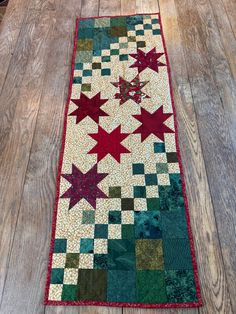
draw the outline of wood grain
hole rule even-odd
[[[235,1],[229,0],[222,0],[222,3],[226,11],[227,17],[231,25],[232,32],[234,33],[236,39],[236,8]]]
[[[211,23],[211,27],[214,28],[216,27],[220,35],[221,41],[224,49],[224,53],[226,57],[224,57],[225,61],[223,62],[228,62],[232,75],[235,81],[236,79],[236,40],[235,35],[232,30],[232,27],[227,15],[227,12],[221,0],[208,0],[210,5],[212,9],[211,16],[215,15],[213,19],[212,17],[213,23]],[[235,11],[235,20],[236,18],[236,9]],[[207,10],[209,13],[209,9]],[[214,20],[215,18],[215,22],[214,24]],[[215,42],[213,46],[216,44]],[[236,23],[235,26],[236,28]],[[208,7],[209,8],[209,4]]]
[[[136,0],[136,12],[139,13],[155,13],[159,11],[158,2],[157,0]]]
[[[1,95],[5,95],[1,103],[1,110],[7,102],[9,106],[13,105],[9,113],[7,108],[5,112],[1,112],[1,117],[5,115],[6,121],[10,122],[7,128],[8,131],[7,140],[2,148],[0,155],[0,170],[1,174],[0,187],[1,199],[0,197],[1,217],[0,253],[2,257],[0,261],[1,272],[0,289],[1,296],[6,276],[11,249],[13,239],[20,205],[26,170],[29,158],[31,145],[37,116],[40,99],[43,87],[43,80],[46,69],[45,61],[47,54],[49,31],[53,21],[51,11],[46,14],[44,9],[42,16],[35,12],[36,16],[34,23],[34,30],[28,34],[31,44],[27,44],[27,51],[28,58],[24,76],[21,79],[21,84],[17,91],[18,97],[10,98],[8,93],[15,94],[10,85]],[[21,63],[25,63],[23,54]],[[14,79],[17,80],[17,73]]]
[[[128,0],[130,1],[125,0],[121,0],[121,14],[124,15],[131,14],[135,14],[136,12],[136,0]]]
[[[231,297],[231,302],[235,302],[235,293],[234,284],[236,281],[236,263],[235,258],[236,246],[235,237],[236,239],[235,228],[236,214],[235,210],[236,204],[236,174],[235,170],[236,162],[236,157],[233,145],[231,134],[228,128],[230,124],[227,117],[219,89],[215,82],[216,77],[213,74],[213,68],[212,64],[209,60],[210,57],[207,44],[211,39],[211,35],[207,30],[205,22],[203,21],[202,12],[198,12],[199,8],[195,4],[195,8],[193,11],[193,0],[183,1],[176,0],[179,25],[180,25],[186,61],[197,120],[199,132],[206,168],[217,223],[218,233],[224,261],[227,278],[228,287]],[[190,16],[190,19],[183,19],[186,15]],[[221,62],[216,58],[215,63]],[[216,40],[220,41],[220,37]]]
[[[113,1],[107,0],[100,0],[99,7],[99,14],[100,16],[113,15],[120,15],[121,13],[121,0],[111,0]]]
[[[235,9],[234,0],[159,0],[164,30],[172,71],[172,78],[179,129],[179,136],[197,256],[204,306],[199,309],[136,309],[100,307],[44,307],[42,303],[45,283],[58,159],[60,149],[64,108],[68,90],[75,16],[112,15],[155,12],[159,11],[157,0],[99,0],[67,0],[10,0],[7,12],[1,25],[0,42],[0,124],[0,202],[1,214],[0,229],[0,292],[2,296],[0,314],[77,314],[155,314],[159,313],[172,314],[221,313],[230,314],[236,311],[234,284],[236,276],[235,255],[235,188],[236,184],[235,177],[235,81]]]
[[[196,8],[198,12],[198,16],[201,22],[202,30],[201,37],[204,37],[204,51],[203,49],[204,56],[207,60],[208,64],[209,72],[211,72],[212,77],[215,87],[218,91],[228,125],[228,129],[231,136],[231,140],[234,147],[234,152],[236,153],[236,93],[236,41],[232,32],[227,23],[224,23],[225,18],[219,17],[215,19],[216,15],[213,10],[211,5],[212,3],[214,9],[217,4],[217,0],[210,3],[211,0],[205,0],[196,2]],[[232,49],[228,48],[229,45]]]
[[[10,61],[13,55],[17,41],[24,19],[27,14],[26,5],[26,0],[12,0],[8,3],[8,7],[3,20],[0,25],[0,93],[1,93],[8,69]]]
[[[81,15],[81,17],[87,17],[98,16],[99,14],[99,1],[97,0],[82,0]]]
[[[45,276],[47,267],[48,249],[50,234],[53,203],[55,188],[55,179],[57,159],[59,150],[62,126],[58,121],[62,118],[66,94],[65,89],[67,90],[70,70],[70,62],[72,51],[73,32],[75,25],[75,18],[71,11],[66,17],[66,10],[63,16],[59,14],[57,19],[55,14],[62,10],[53,10],[54,17],[47,14],[42,9],[41,20],[46,19],[45,29],[41,29],[39,38],[43,40],[47,33],[46,29],[53,30],[53,36],[49,37],[51,45],[45,44],[35,38],[35,43],[43,50],[28,60],[28,64],[38,64],[38,68],[43,67],[47,68],[46,76],[40,75],[43,84],[33,77],[31,71],[26,71],[28,82],[30,77],[39,91],[45,91],[41,96],[40,102],[33,98],[27,99],[19,104],[22,111],[20,117],[26,115],[23,110],[30,112],[29,107],[36,110],[40,107],[35,134],[34,129],[36,119],[33,120],[26,116],[29,125],[26,129],[30,136],[34,136],[23,192],[16,231],[15,230],[14,243],[11,252],[11,260],[9,265],[1,307],[1,313],[44,313],[43,298],[45,283]],[[27,85],[31,97],[35,96],[33,86]],[[49,53],[48,58],[44,59],[45,50]],[[22,125],[23,131],[27,125]],[[29,153],[30,147],[26,151]],[[31,66],[29,70],[35,67]],[[29,105],[28,109],[25,104]]]
[[[167,48],[172,70],[172,77],[174,96],[179,128],[179,141],[185,174],[191,219],[199,269],[204,307],[199,309],[199,313],[216,313],[220,312],[225,313],[231,312],[229,293],[227,293],[227,284],[220,246],[217,237],[217,229],[214,214],[202,151],[197,122],[193,104],[193,99],[187,71],[185,56],[183,48],[184,44],[182,41],[178,20],[178,14],[173,0],[166,1],[160,0],[160,11],[162,15],[163,26],[167,44]]]

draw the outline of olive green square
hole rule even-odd
[[[164,272],[162,271],[154,270],[156,271],[150,270],[144,270],[140,271],[136,271],[136,280],[137,298],[137,302],[142,303],[166,303],[167,301],[166,289],[165,282]]]
[[[115,187],[109,187],[109,197],[112,198],[121,198],[121,187],[117,186],[113,186]]]
[[[65,267],[68,268],[78,268],[79,264],[79,254],[77,253],[67,253],[66,256],[66,262]]]
[[[85,83],[81,85],[81,91],[91,91],[91,84],[87,83]]]
[[[127,35],[127,27],[125,26],[112,26],[111,29],[110,35],[113,37],[126,37]]]
[[[136,37],[134,36],[129,36],[128,38],[128,42],[136,42]]]
[[[162,240],[158,239],[143,239],[139,240],[136,240],[135,244],[136,264],[136,268],[140,270],[162,270],[164,267],[163,249],[162,244]]]
[[[92,69],[101,69],[101,63],[97,63],[99,62],[95,63],[92,63]]]
[[[138,41],[137,44],[137,48],[141,48],[146,47],[146,45],[145,41]]]
[[[78,292],[79,300],[104,301],[106,301],[107,287],[107,270],[99,269],[80,269],[79,272],[79,290]]]
[[[77,50],[80,51],[91,51],[93,46],[93,40],[91,39],[78,39],[77,44]]]

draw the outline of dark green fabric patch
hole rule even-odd
[[[53,268],[51,272],[51,278],[50,283],[53,284],[63,284],[64,274],[64,269],[62,268]]]
[[[159,186],[160,204],[160,209],[163,210],[175,211],[176,210],[184,210],[184,202],[182,190],[182,183],[181,179],[180,174],[171,174],[169,175],[170,179],[170,186]]]
[[[134,212],[135,224],[135,235],[136,239],[140,239],[144,238],[149,239],[158,239],[162,237],[161,224],[160,218],[161,219],[160,213],[161,212],[153,210],[155,211],[136,211]]]
[[[65,239],[55,239],[54,242],[54,253],[64,253],[66,252],[67,244],[67,240]]]
[[[189,270],[172,270],[168,271],[165,271],[165,276],[166,288],[168,300],[168,302],[172,303],[193,302],[197,301],[196,291],[194,282],[194,278],[193,271]]]
[[[181,210],[177,211],[162,211],[161,214],[161,227],[163,234],[163,238],[188,238],[187,221],[186,223],[185,211]]]
[[[137,271],[136,275],[137,277],[136,281],[137,289],[137,302],[144,303],[166,303],[167,301],[164,272],[162,271],[153,271],[145,270],[143,271]]]
[[[109,270],[108,273],[108,285],[107,296],[107,300],[111,302],[123,302],[124,298],[127,302],[136,302],[136,275],[135,271],[113,270]]]
[[[121,200],[121,209],[124,210],[134,210],[134,199],[130,198],[124,198],[122,199]]]
[[[138,163],[137,164],[133,164],[132,166],[133,168],[133,172],[134,176],[136,174],[144,174],[144,164]]]
[[[163,143],[154,143],[154,152],[157,153],[161,153],[165,152],[165,144]]]
[[[78,299],[78,285],[71,285],[65,284],[63,285],[62,294],[62,301],[77,301]]]
[[[134,234],[134,225],[122,225],[122,239],[134,239],[135,235]]]
[[[135,250],[134,241],[126,239],[120,239],[122,240],[116,239],[118,240],[108,240],[108,268],[111,270],[134,270],[135,268]]]
[[[147,198],[147,209],[151,211],[161,210],[160,209],[160,199],[158,198]]]
[[[95,225],[95,238],[105,238],[105,240],[108,236],[108,225],[104,224],[99,224]]]
[[[108,258],[107,254],[94,254],[94,268],[97,269],[107,269],[108,267]]]
[[[82,238],[80,242],[80,253],[93,253],[94,241],[93,239],[86,238]]]
[[[78,294],[79,300],[91,300],[102,301],[106,301],[107,289],[107,272],[106,270],[98,269],[80,269],[79,272],[79,289]]]
[[[121,224],[121,211],[110,211],[109,214],[109,224]]]
[[[192,262],[190,250],[189,241],[188,239],[182,239],[175,238],[171,239],[165,239],[163,243],[165,269],[168,270],[177,270],[192,269]]]

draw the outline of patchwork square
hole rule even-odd
[[[136,247],[136,265],[137,269],[142,270],[162,270],[164,269],[164,265],[163,248],[162,240],[158,239],[158,240],[143,239],[141,240],[136,240],[135,249]]]

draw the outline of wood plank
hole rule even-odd
[[[210,16],[214,15],[214,16],[216,23],[209,23],[210,21],[209,20],[208,25],[210,24],[213,29],[216,27],[220,35],[221,41],[224,49],[224,53],[226,57],[226,61],[224,61],[229,63],[230,69],[235,80],[236,80],[236,42],[235,35],[233,31],[229,20],[227,14],[227,12],[221,0],[208,0],[212,9],[212,12],[210,12]],[[205,14],[209,14],[209,8],[208,8],[205,13]],[[236,18],[236,9],[235,11],[235,20]],[[203,6],[201,6],[203,10],[204,10]],[[207,6],[207,1],[206,4]]]
[[[18,120],[25,119],[30,126],[23,125],[26,134],[18,137],[26,141],[28,133],[32,136],[36,120],[29,119],[26,113],[30,106],[36,110],[39,106],[39,101],[33,97],[36,89],[42,91],[39,115],[26,177],[17,226],[15,234],[1,308],[1,313],[44,313],[43,298],[47,265],[48,249],[50,236],[52,205],[54,197],[56,165],[56,161],[60,144],[60,126],[59,119],[63,114],[63,108],[67,92],[70,67],[70,60],[72,52],[73,31],[75,24],[75,13],[80,13],[80,2],[70,3],[73,12],[61,9],[60,2],[56,2],[57,10],[41,10],[41,23],[45,28],[40,27],[39,38],[34,37],[35,51],[28,62],[28,66],[25,77],[25,81],[33,81],[34,85],[28,85],[28,97],[19,103],[19,114],[15,118],[14,125],[19,124]],[[47,68],[46,77],[38,70],[36,77],[32,76],[32,69],[42,67]],[[47,35],[47,30],[53,30],[54,36],[49,38],[49,44],[41,41]],[[46,60],[42,51],[48,51],[50,56]],[[20,147],[21,141],[16,139]],[[9,197],[13,195],[8,191]],[[25,163],[25,158],[20,161]],[[55,25],[55,32],[52,26]],[[20,162],[17,158],[19,167]]]
[[[49,5],[50,1],[48,0],[38,1],[40,0],[32,0],[27,4],[26,2],[23,9],[27,12],[26,16],[23,23],[16,43],[14,52],[14,56],[11,60],[4,83],[2,87],[2,91],[0,97],[0,101],[1,105],[0,110],[0,153],[1,155],[4,151],[5,146],[8,140],[9,131],[11,127],[17,101],[18,101],[21,84],[22,84],[27,65],[28,59],[31,53],[32,42],[33,36],[37,26],[40,22],[40,12],[44,9],[50,12],[53,8]],[[7,38],[3,38],[3,48],[9,44]],[[4,59],[4,53],[2,61],[7,66],[7,60]],[[13,8],[16,10],[18,8]],[[12,22],[10,19],[10,23]]]
[[[26,0],[11,0],[8,4],[7,10],[5,14],[4,18],[0,26],[0,94],[2,89],[8,69],[10,61],[14,52],[15,48],[22,24],[26,15],[27,15],[27,11]]]
[[[99,1],[97,0],[82,0],[81,15],[81,17],[87,17],[98,16],[99,10]]]
[[[117,312],[117,310],[120,310],[114,307],[94,306],[78,307],[76,306],[69,307],[57,306],[56,307],[52,306],[47,306],[45,314],[51,313],[49,314],[114,314],[120,313],[122,312]]]
[[[201,2],[196,2],[196,7],[200,21],[203,33],[201,35],[204,39],[204,48],[205,46],[204,54],[208,61],[208,66],[212,76],[213,82],[215,84],[215,88],[218,92],[224,111],[228,126],[229,131],[234,148],[235,154],[236,154],[236,95],[236,41],[232,32],[227,26],[226,19],[222,17],[222,12],[219,12],[221,17],[216,20],[215,19],[216,14],[213,12],[211,4],[209,2],[213,0],[206,0]],[[213,1],[215,7],[217,3],[217,0]],[[223,21],[218,25],[215,21]],[[232,53],[232,57],[228,58]],[[229,62],[230,60],[231,68]],[[220,40],[223,39],[223,42]]]
[[[46,306],[45,314],[49,314],[47,313],[54,314],[81,314],[80,309],[79,307],[73,306],[48,306],[47,308]]]
[[[4,88],[2,95],[6,96],[3,98],[4,104],[1,108],[7,103],[10,107],[9,98],[13,101],[14,108],[11,108],[11,114],[6,113],[6,118],[10,123],[7,128],[9,134],[4,149],[2,148],[0,155],[0,171],[1,175],[0,186],[0,192],[2,196],[0,199],[1,215],[1,219],[0,252],[1,256],[0,265],[1,270],[0,277],[0,293],[1,297],[6,276],[11,248],[14,235],[15,227],[17,221],[20,202],[29,155],[38,110],[38,106],[40,99],[42,90],[43,78],[46,68],[44,64],[42,64],[42,60],[46,59],[46,48],[48,44],[49,26],[53,25],[51,20],[52,14],[51,9],[47,14],[41,15],[34,11],[31,12],[32,31],[24,37],[28,37],[27,52],[27,61],[22,61],[27,64],[25,75],[21,79],[22,86],[18,93],[18,97],[11,98],[5,90],[14,94],[14,90],[11,90],[11,86]],[[25,50],[19,46],[20,51]],[[32,61],[28,61],[29,56]],[[7,75],[11,76],[10,71]],[[35,21],[32,20],[35,15]],[[24,53],[21,57],[24,59]],[[17,80],[17,74],[14,79]],[[46,13],[46,9],[42,12]]]
[[[122,308],[118,307],[114,307],[96,306],[92,306],[88,307],[80,307],[80,309],[79,314],[121,314],[122,312]]]
[[[106,0],[100,0],[99,10],[99,14],[100,16],[113,15],[120,15],[121,13],[121,0],[112,0],[114,1]]]
[[[159,12],[158,1],[156,0],[136,0],[136,12],[139,13],[154,13]]]
[[[231,136],[229,131],[227,118],[222,104],[223,100],[219,94],[219,88],[215,83],[215,79],[213,76],[213,65],[209,60],[209,48],[206,43],[210,41],[211,34],[203,20],[202,13],[199,9],[198,5],[191,0],[185,1],[176,0],[178,19],[181,31],[183,44],[194,104],[205,163],[216,219],[227,279],[232,305],[236,301],[235,294],[234,284],[236,280],[236,268],[234,255],[236,250],[235,236],[235,227],[236,215],[235,211],[236,203],[236,177],[235,173],[236,159]],[[216,66],[220,62],[218,59],[214,61]]]
[[[236,38],[236,8],[235,1],[233,0],[222,0],[222,3],[226,11],[228,19],[229,19],[231,26],[231,28]]]
[[[135,14],[136,12],[136,0],[121,0],[121,13],[122,15]]]
[[[195,313],[193,309],[180,309],[176,308],[170,309],[163,309],[165,308],[159,309],[150,309],[132,308],[124,308],[123,310],[123,314],[193,314],[198,313],[196,309],[195,308]]]

